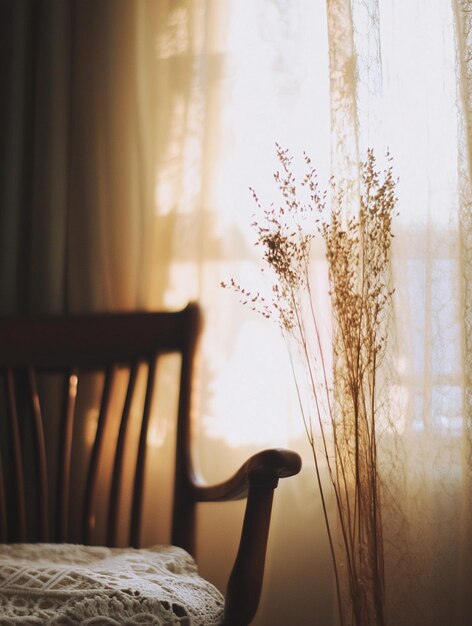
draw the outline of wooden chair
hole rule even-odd
[[[123,496],[120,487],[125,473],[124,466],[129,444],[130,414],[138,376],[144,365],[147,378],[134,459],[132,501],[129,507],[129,547],[140,548],[140,527],[142,513],[148,431],[158,357],[167,353],[179,353],[181,357],[175,460],[171,543],[195,555],[195,515],[197,503],[247,498],[240,544],[227,586],[223,623],[228,626],[250,624],[256,612],[261,590],[273,494],[280,478],[296,474],[301,468],[300,458],[295,452],[279,449],[264,450],[251,458],[229,479],[214,486],[200,485],[194,473],[191,456],[191,391],[195,353],[202,318],[197,305],[192,304],[178,312],[156,312],[89,314],[61,316],[0,318],[0,367],[3,383],[0,393],[0,540],[4,545],[21,542],[92,544],[97,516],[106,510],[106,536],[103,545],[114,547],[117,543],[119,512]],[[79,529],[71,530],[70,518],[71,502],[76,506],[79,499],[73,461],[74,432],[83,416],[77,410],[77,399],[83,377],[97,371],[103,371],[97,424],[86,465]],[[129,372],[115,438],[106,436],[116,373],[125,366]],[[56,427],[44,410],[42,394],[52,395],[46,379],[50,374],[63,391]],[[105,474],[108,478],[108,500],[97,495]],[[111,470],[103,471],[104,457],[110,460]],[[58,430],[51,439],[51,428]]]

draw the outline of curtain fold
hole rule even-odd
[[[67,221],[69,138],[70,115],[72,6],[68,3],[51,0],[38,2],[3,2],[1,8],[1,44],[2,48],[0,74],[2,86],[0,156],[1,160],[0,195],[1,278],[0,307],[3,312],[60,311],[64,306],[65,266],[65,248]]]
[[[121,1],[80,2],[74,3],[73,88],[71,137],[69,218],[67,260],[68,271],[67,278],[68,306],[71,311],[90,309],[127,309],[145,306],[144,284],[148,271],[154,209],[154,179],[156,131],[153,119],[147,112],[157,108],[151,70],[154,48],[153,32],[148,25],[155,23],[155,3],[133,3]]]
[[[166,145],[166,136],[157,137],[156,109],[156,81],[151,78],[160,70],[155,62],[156,26],[165,14],[162,4],[152,2],[39,0],[35,2],[21,1],[2,3],[2,119],[1,235],[2,305],[4,312],[50,312],[145,307],[149,299],[149,269],[153,245],[156,145]]]

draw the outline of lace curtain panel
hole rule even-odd
[[[358,158],[370,146],[378,152],[388,147],[394,159],[399,199],[392,263],[394,294],[394,317],[387,368],[388,410],[396,427],[383,435],[384,507],[383,517],[386,545],[387,613],[390,623],[437,625],[444,623],[465,624],[470,621],[471,605],[465,590],[470,579],[470,485],[468,373],[468,286],[470,279],[470,192],[466,94],[470,84],[464,73],[467,45],[463,39],[468,13],[465,6],[447,2],[398,2],[329,2],[331,44],[332,124],[335,170],[348,177],[355,177]]]

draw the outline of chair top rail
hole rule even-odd
[[[148,359],[157,353],[176,352],[184,351],[199,325],[199,310],[197,305],[191,304],[179,312],[146,312],[81,314],[42,316],[0,317],[0,366],[20,367],[27,365],[48,369],[67,367],[72,358],[75,366],[83,368],[96,367],[113,360],[120,364],[136,360]]]

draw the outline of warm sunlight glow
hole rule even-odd
[[[298,417],[298,408],[294,394],[287,394],[287,390],[292,388],[292,375],[286,355],[286,348],[280,337],[276,326],[267,333],[261,332],[261,326],[256,322],[248,321],[235,338],[235,342],[229,360],[223,361],[214,354],[215,371],[210,390],[210,400],[211,412],[206,417],[204,421],[208,436],[224,440],[231,446],[241,446],[253,444],[261,446],[287,445],[290,439],[302,434],[303,426]]]
[[[303,151],[309,152],[320,169],[320,176],[327,186],[330,148],[328,53],[325,6],[308,0],[295,3],[290,11],[269,3],[262,8],[258,3],[244,1],[232,3],[230,19],[216,26],[210,54],[206,53],[205,64],[186,86],[186,100],[182,100],[178,91],[174,95],[166,159],[159,165],[156,192],[156,210],[161,220],[172,218],[164,245],[172,246],[173,257],[164,298],[165,305],[172,308],[184,305],[188,299],[197,298],[207,306],[202,348],[201,395],[210,399],[199,406],[201,425],[209,437],[222,440],[230,446],[265,445],[285,445],[304,434],[287,352],[278,328],[250,311],[241,324],[241,304],[228,294],[215,292],[221,281],[235,275],[270,296],[270,285],[261,277],[254,233],[251,224],[255,206],[248,187],[254,186],[265,201],[279,200],[273,174],[277,165],[275,142],[291,147],[300,177],[304,174]],[[159,41],[158,57],[177,61],[183,53],[185,36],[177,12],[173,19],[178,34],[175,51],[169,42]],[[216,296],[225,304],[226,312],[213,317],[211,300]],[[191,217],[194,210],[205,216],[201,219],[192,227]],[[200,149],[203,140],[209,158],[202,163]],[[194,42],[195,64],[200,62],[198,44]],[[205,125],[212,130],[205,138],[200,134]],[[209,126],[207,115],[215,116]]]
[[[164,104],[172,113],[163,132],[167,132],[166,153],[160,158],[156,188],[157,227],[163,235],[160,250],[167,249],[173,261],[161,279],[164,305],[175,309],[191,299],[200,299],[206,310],[202,350],[202,372],[199,392],[205,400],[198,404],[201,425],[208,436],[235,446],[276,442],[281,444],[299,436],[302,428],[286,351],[277,329],[252,312],[244,311],[234,295],[219,291],[218,284],[232,277],[262,293],[269,288],[260,274],[259,251],[254,245],[253,216],[257,209],[248,188],[254,187],[264,206],[280,202],[274,178],[276,141],[292,152],[294,174],[303,176],[303,152],[307,151],[319,173],[321,188],[327,187],[331,166],[330,84],[326,9],[324,3],[299,0],[288,10],[273,2],[262,5],[245,0],[231,3],[231,17],[209,26],[211,52],[199,48],[203,40],[189,36],[195,24],[176,9],[171,24],[175,37],[157,42],[158,57],[179,73],[183,54],[190,54],[201,71],[174,75],[179,86]],[[393,270],[397,324],[406,329],[397,346],[394,369],[398,378],[388,387],[396,392],[395,428],[405,432],[418,432],[425,428],[454,434],[460,430],[462,408],[454,391],[461,377],[455,364],[460,363],[461,337],[458,321],[457,278],[458,128],[453,15],[448,4],[440,0],[423,6],[421,28],[410,17],[410,0],[389,0],[376,5],[377,15],[372,15],[363,1],[351,4],[356,25],[354,36],[358,56],[356,70],[351,76],[357,96],[358,118],[369,122],[359,126],[358,150],[374,147],[380,160],[389,148],[398,182],[398,216],[394,219]],[[434,376],[435,390],[425,405],[418,384],[424,374]],[[329,337],[330,315],[326,296],[327,284],[321,284],[315,298],[324,305],[324,326]],[[430,318],[439,330],[424,347]],[[424,256],[434,249],[438,256],[428,267]],[[315,259],[323,259],[322,247],[315,249]]]

